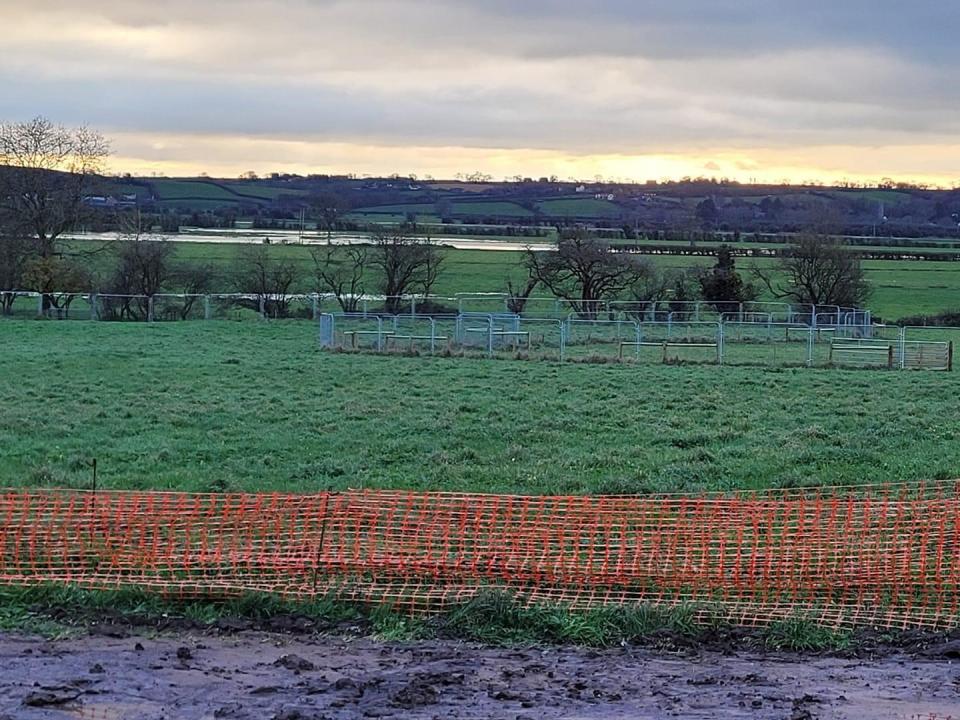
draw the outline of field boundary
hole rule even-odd
[[[731,621],[757,626],[799,616],[836,627],[939,628],[960,625],[960,482],[919,485],[657,497],[545,497],[362,490],[310,495],[208,494],[109,491],[9,490],[0,492],[0,585],[21,586],[56,583],[94,589],[138,588],[176,597],[215,598],[261,591],[299,600],[329,596],[416,613],[442,612],[490,587],[506,589],[524,603],[554,603],[576,609],[641,603],[666,607],[701,604]]]

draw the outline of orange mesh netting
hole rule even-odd
[[[836,625],[871,624],[892,627],[955,625],[960,617],[960,489],[954,482],[935,485],[726,495],[637,497],[532,497],[381,491],[352,491],[304,496],[244,494],[214,495],[148,492],[5,491],[0,496],[0,583],[12,586],[52,582],[95,588],[138,587],[184,597],[217,597],[257,590],[302,598],[331,594],[363,602],[388,603],[418,612],[441,610],[489,586],[506,587],[526,602],[558,602],[577,608],[643,602],[667,605],[702,603],[734,621],[757,624],[800,614]]]

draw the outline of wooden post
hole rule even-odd
[[[894,355],[893,345],[889,345],[888,348],[888,369],[893,369]]]
[[[832,365],[833,363],[833,343],[831,342],[828,359],[828,364]]]
[[[665,365],[667,363],[668,353],[668,343],[664,341],[662,348],[663,353],[662,360]]]
[[[947,371],[952,373],[953,363],[953,351],[954,347],[952,339],[948,345],[948,354]]]
[[[624,345],[623,342],[619,342],[619,348],[618,359],[621,363],[623,360],[623,349]]]

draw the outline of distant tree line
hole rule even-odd
[[[62,237],[92,217],[85,198],[94,192],[109,154],[109,143],[90,128],[65,128],[40,117],[28,122],[0,124],[0,313],[9,314],[17,297],[6,290],[26,290],[41,293],[43,309],[68,310],[73,294],[93,290],[104,295],[104,312],[119,319],[142,319],[151,311],[149,299],[165,291],[187,296],[176,312],[188,317],[197,298],[226,283],[245,296],[239,303],[273,317],[289,316],[291,288],[304,285],[304,269],[287,255],[259,245],[240,248],[225,280],[212,265],[177,262],[171,246],[138,211],[115,217],[123,239],[111,246],[117,264],[102,280],[96,280],[89,271],[90,258],[70,250]],[[772,296],[800,304],[862,305],[869,293],[857,255],[821,231],[799,236],[777,254],[775,273],[753,272],[760,286],[743,279],[735,265],[735,249],[727,247],[707,251],[717,259],[712,269],[660,270],[649,259],[610,244],[605,233],[577,226],[561,226],[556,249],[524,252],[516,276],[504,279],[509,307],[519,312],[538,288],[564,299],[583,317],[595,317],[599,303],[611,300],[655,301],[678,305],[694,300],[706,301],[722,312],[756,298],[761,285]],[[344,247],[333,245],[333,235],[349,206],[335,193],[313,195],[309,202],[328,243],[311,248],[312,269],[310,283],[315,291],[332,294],[345,312],[356,312],[361,295],[384,296],[384,312],[402,312],[407,301],[419,299],[422,311],[431,312],[430,299],[445,265],[444,249],[413,221],[390,227],[377,226],[367,243]],[[714,231],[719,211],[712,199],[696,206],[703,238]],[[111,251],[105,246],[89,253],[104,254]]]

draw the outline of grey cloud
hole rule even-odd
[[[182,0],[70,3],[38,0],[28,12],[21,4],[15,11],[62,22],[107,22],[121,38],[155,30],[184,45],[153,57],[132,43],[114,43],[93,34],[84,47],[51,45],[45,37],[32,46],[15,37],[0,38],[0,117],[25,117],[41,112],[66,122],[86,122],[118,130],[209,133],[387,143],[561,149],[577,152],[673,152],[695,146],[786,145],[904,141],[928,142],[960,133],[960,96],[953,78],[960,67],[960,45],[952,37],[960,9],[944,1],[826,0],[676,0],[666,1],[478,0],[292,0],[274,4],[259,0]]]

